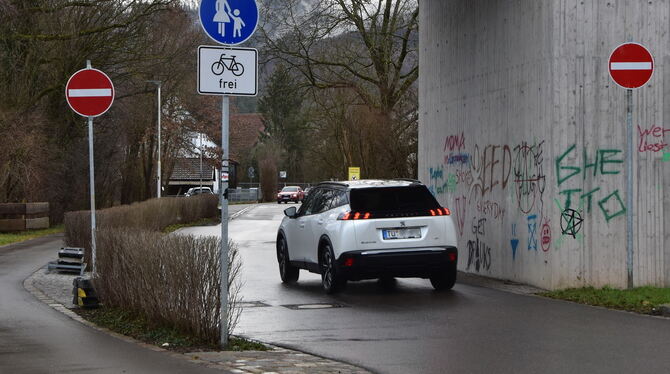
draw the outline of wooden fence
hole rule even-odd
[[[38,203],[6,203],[0,204],[0,232],[19,231],[48,228],[49,226],[49,203],[43,202]]]

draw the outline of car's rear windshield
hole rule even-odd
[[[298,187],[284,187],[282,190],[282,192],[296,192],[298,191]]]
[[[401,212],[415,211],[438,208],[440,205],[426,187],[422,185],[417,186],[383,187],[352,189],[350,193],[350,205],[352,210],[368,212],[378,212],[403,211]]]

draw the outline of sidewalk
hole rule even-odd
[[[33,274],[23,282],[24,288],[45,304],[79,322],[128,342],[136,344],[155,351],[160,351],[175,357],[212,368],[219,369],[227,373],[256,374],[330,374],[334,373],[347,374],[372,374],[368,371],[348,364],[311,355],[301,352],[265,344],[270,349],[264,352],[258,351],[233,352],[229,351],[217,352],[194,352],[182,354],[166,350],[162,348],[144,343],[97,326],[85,320],[73,311],[75,307],[72,303],[72,283],[75,275],[48,272],[45,266]],[[54,248],[54,257],[58,248]]]

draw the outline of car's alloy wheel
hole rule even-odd
[[[288,248],[285,240],[283,236],[278,238],[277,243],[277,258],[279,267],[280,275],[282,282],[287,283],[292,283],[297,281],[299,277],[299,268],[291,265],[288,253]]]
[[[339,273],[334,255],[330,244],[325,244],[323,249],[321,252],[321,259],[320,263],[321,267],[322,285],[323,288],[326,293],[331,294],[335,293],[343,289],[346,284],[346,280]]]

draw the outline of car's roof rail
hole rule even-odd
[[[324,185],[333,185],[341,187],[346,187],[350,186],[346,183],[335,181],[325,181],[318,183],[317,186]]]
[[[393,180],[404,181],[415,183],[417,183],[421,184],[422,182],[419,180],[408,178],[396,178]]]

